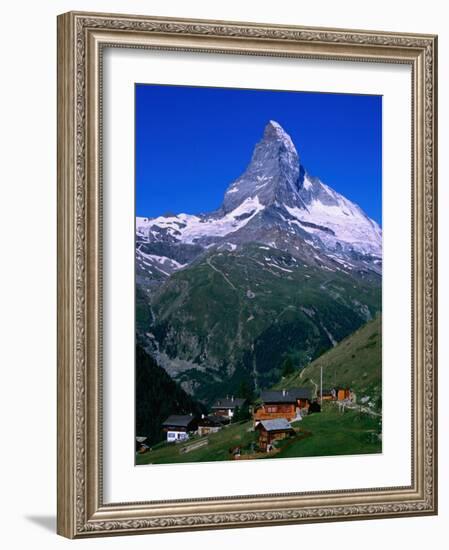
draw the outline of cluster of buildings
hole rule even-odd
[[[318,411],[321,407],[316,408],[316,400],[313,399],[311,390],[307,388],[293,388],[286,390],[270,390],[261,392],[261,404],[255,407],[253,413],[254,428],[258,433],[258,440],[259,448],[264,452],[270,451],[275,441],[284,439],[295,433],[293,428],[291,422],[301,420],[303,415],[308,414],[310,408],[314,408]]]
[[[288,437],[295,432],[290,422],[301,420],[304,415],[310,412],[319,412],[321,408],[320,401],[337,401],[354,400],[354,395],[349,388],[334,388],[322,390],[320,399],[313,397],[312,392],[309,388],[290,388],[292,389],[262,391],[257,404],[251,406],[245,399],[233,397],[218,398],[212,406],[210,414],[199,417],[192,415],[171,415],[163,422],[163,429],[166,433],[168,442],[186,442],[193,433],[203,436],[217,432],[230,423],[237,411],[249,407],[255,429],[258,433],[259,447],[262,451],[269,451],[275,441]]]
[[[216,432],[231,422],[237,410],[249,405],[245,399],[233,397],[218,398],[212,406],[210,415],[203,415],[199,418],[192,415],[170,415],[164,422],[162,426],[167,435],[167,442],[175,442],[186,441],[189,437],[189,433],[196,433],[201,436]]]

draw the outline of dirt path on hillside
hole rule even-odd
[[[237,291],[237,289],[225,274],[215,266],[212,264],[211,259],[212,258],[208,258],[207,257],[206,262],[211,268],[222,276],[228,284],[233,290]]]

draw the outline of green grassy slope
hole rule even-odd
[[[152,463],[154,464],[188,462],[205,462],[229,460],[230,456],[229,449],[238,446],[244,446],[249,444],[255,439],[255,433],[247,430],[252,427],[252,421],[247,422],[232,424],[216,433],[208,436],[208,445],[188,453],[179,453],[184,444],[169,443],[161,444],[155,447],[152,451],[142,455],[136,455],[136,465]],[[201,438],[196,437],[188,442],[190,443]]]
[[[284,441],[281,446],[281,451],[274,458],[350,455],[380,453],[382,449],[382,444],[377,435],[380,429],[379,418],[352,410],[340,413],[335,404],[324,404],[323,412],[306,416],[299,424],[306,436]]]
[[[320,380],[320,368],[323,367],[323,387],[344,386],[350,387],[355,391],[358,398],[368,395],[375,402],[379,402],[381,394],[382,378],[381,343],[381,315],[369,322],[343,340],[335,347],[329,350],[303,369],[283,379],[274,386],[279,389],[303,386],[315,389]]]
[[[271,455],[261,454],[259,458],[283,458],[378,453],[382,451],[381,442],[377,436],[379,429],[379,418],[351,410],[340,413],[335,404],[326,404],[322,413],[318,413],[307,416],[299,423],[295,423],[295,427],[300,429],[299,433],[293,438],[285,440],[280,444],[281,449],[279,453]],[[161,443],[145,454],[136,456],[136,465],[151,464],[224,461],[233,459],[229,450],[237,446],[248,449],[251,443],[257,443],[257,432],[251,431],[252,421],[229,426],[208,437],[208,445],[187,453],[180,453],[183,444]],[[201,438],[195,437],[190,443]]]

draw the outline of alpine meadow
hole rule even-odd
[[[136,85],[136,165],[135,286],[136,335],[136,464],[148,464],[376,453],[382,452],[382,233],[380,213],[375,210],[381,203],[381,98],[313,93],[211,89]],[[310,158],[314,167],[308,168],[302,158]]]

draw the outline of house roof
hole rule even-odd
[[[293,430],[291,424],[284,418],[275,418],[277,419],[263,420],[257,425],[262,425],[267,432],[289,430]]]
[[[246,400],[242,398],[231,398],[227,397],[225,398],[218,398],[212,406],[211,408],[214,409],[219,409],[223,408],[232,409],[234,408],[243,406]]]
[[[263,391],[261,394],[261,398],[264,403],[295,403],[299,399],[306,399],[310,400],[312,396],[311,390],[307,388],[292,388],[287,390],[275,390]]]
[[[186,428],[195,420],[195,417],[191,415],[171,415],[163,422],[163,426],[174,426]]]
[[[217,416],[213,415],[208,415],[198,421],[198,425],[203,426],[223,426],[226,422],[221,418]]]

